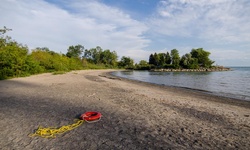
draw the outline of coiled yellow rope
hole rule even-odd
[[[85,120],[77,120],[74,124],[63,126],[59,128],[50,127],[48,128],[42,128],[40,125],[38,128],[35,132],[35,133],[29,135],[30,137],[39,136],[45,138],[53,138],[57,137],[54,135],[59,134],[61,134],[67,131],[69,131],[81,125],[84,121]]]

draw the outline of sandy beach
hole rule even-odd
[[[80,71],[74,71],[60,75],[53,75],[49,73],[22,78],[18,78],[0,81],[0,147],[4,150],[13,150],[46,149],[50,150],[89,149],[93,150],[98,149],[102,150],[119,149],[139,150],[140,149],[178,149],[237,149],[246,150],[250,148],[250,102],[244,101],[240,101],[211,95],[197,91],[157,85],[129,80],[111,76],[108,72],[114,70],[84,70]],[[34,132],[40,125],[44,127],[58,127],[74,123],[74,119],[86,111],[96,111],[101,112],[103,116],[100,121],[93,123],[85,123],[73,130],[59,135],[55,138],[49,139],[38,137],[29,137],[28,135]]]

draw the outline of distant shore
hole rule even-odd
[[[162,72],[208,72],[223,71],[231,71],[231,68],[221,67],[217,67],[219,68],[209,68],[193,69],[152,69],[149,71]]]
[[[110,72],[117,70],[83,70],[81,71],[75,71],[60,75],[53,75],[49,73],[22,78],[18,78],[0,81],[0,122],[1,128],[0,147],[4,149],[99,149],[243,149],[247,150],[250,146],[250,102],[236,101],[232,99],[215,96],[192,90],[157,85],[136,81],[121,78],[110,75]],[[72,123],[75,118],[86,111],[98,111],[102,113],[103,117],[99,122],[89,124],[85,123],[81,126],[73,130],[58,136],[54,139],[50,140],[38,137],[30,138],[27,135],[33,132],[40,125],[44,127],[56,127]]]

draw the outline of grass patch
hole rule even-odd
[[[68,73],[65,71],[56,71],[51,74],[55,75],[58,75]]]
[[[107,67],[105,65],[101,64],[93,64],[89,63],[83,67],[85,70],[90,69],[107,69]]]

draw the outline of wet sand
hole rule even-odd
[[[43,74],[22,78],[0,81],[0,147],[5,150],[14,149],[102,149],[204,149],[249,149],[250,145],[250,102],[244,101],[240,101],[211,95],[197,91],[156,85],[124,79],[112,76],[107,73],[112,70],[84,70],[82,71],[75,71],[60,75]],[[53,139],[46,139],[39,137],[28,137],[40,125],[44,127],[57,127],[74,123],[74,119],[86,111],[98,111],[102,113],[103,117],[99,122],[93,123],[85,123],[79,127],[73,130],[60,135]]]

